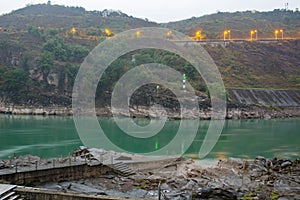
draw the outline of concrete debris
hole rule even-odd
[[[105,164],[122,168],[124,172],[131,170],[135,173],[110,173],[96,177],[80,180],[76,180],[63,182],[45,183],[35,186],[40,188],[53,189],[67,192],[69,191],[88,194],[98,194],[114,196],[157,199],[158,195],[158,186],[167,199],[178,199],[182,200],[187,199],[300,199],[300,158],[293,161],[285,159],[267,158],[259,156],[252,160],[246,160],[235,158],[229,158],[225,160],[221,160],[217,163],[209,166],[204,166],[189,158],[178,158],[174,157],[157,159],[125,153],[119,153],[111,151],[106,151],[102,149],[89,149],[85,147],[80,147],[72,154],[75,160],[86,160],[91,163],[94,160],[100,161]],[[29,163],[42,162],[39,157],[27,155],[0,162],[0,168],[9,167],[16,164],[21,166]]]

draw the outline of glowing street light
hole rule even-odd
[[[278,35],[279,31],[277,30],[274,31],[275,37],[276,41],[278,39]]]
[[[165,37],[169,40],[170,39],[172,39],[172,31],[169,31],[166,33],[167,37]]]
[[[202,34],[201,30],[197,30],[195,34],[195,39],[199,41],[200,40],[202,39]]]
[[[274,32],[275,36],[275,39],[278,40],[278,34],[281,33],[281,39],[284,39],[283,34],[283,29],[278,30],[277,28]]]
[[[141,33],[140,31],[136,31],[136,36],[139,37]]]
[[[107,37],[110,37],[112,33],[109,29],[106,28],[104,31]]]
[[[223,34],[224,38],[224,42],[226,39],[227,34],[228,36],[228,40],[232,39],[231,38],[231,31],[229,30],[224,30]]]
[[[283,29],[281,29],[279,31],[281,34],[282,41],[284,39],[283,36]]]
[[[73,28],[75,27],[71,28],[70,33],[71,31],[72,35],[75,35],[76,31],[77,32],[75,28]]]
[[[255,40],[259,39],[258,38],[257,34],[257,30],[251,30],[250,33],[250,38],[252,42],[253,38],[254,33],[255,35]]]

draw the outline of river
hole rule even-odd
[[[273,157],[293,159],[300,157],[300,118],[288,118],[284,119],[255,119],[233,120],[226,120],[224,128],[218,142],[207,157],[213,159],[219,159],[231,157],[248,158],[254,158],[258,155],[269,157]],[[83,145],[76,130],[72,117],[52,116],[9,115],[0,115],[0,159],[7,159],[14,155],[18,155],[31,154],[49,158],[62,156],[66,156],[78,146]],[[173,133],[177,131],[180,121],[168,121],[158,136],[149,141],[149,145],[127,138],[122,138],[118,135],[121,130],[117,127],[112,118],[102,117],[98,117],[100,124],[105,130],[109,130],[108,136],[114,143],[131,152],[143,152],[151,150],[167,144],[172,137]],[[198,132],[192,144],[185,153],[186,156],[197,158],[198,152],[202,144],[204,136],[210,121],[200,121]],[[138,123],[145,123],[144,119],[138,119]]]

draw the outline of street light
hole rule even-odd
[[[107,37],[111,36],[111,34],[112,34],[110,30],[106,28],[104,31]]]
[[[278,30],[277,28],[274,32],[275,36],[275,39],[278,40],[278,34],[281,33],[281,39],[283,40],[284,39],[283,34],[284,30],[283,32],[283,29]]]
[[[257,34],[257,30],[251,30],[250,33],[250,38],[252,42],[253,38],[254,33],[255,35],[255,40],[257,40],[258,39]]]
[[[140,31],[136,31],[136,36],[139,37],[141,33]]]
[[[280,29],[281,36],[282,40],[284,39],[283,34],[283,29]]]
[[[274,31],[275,37],[276,41],[278,39],[278,35],[279,31],[277,30]]]
[[[172,39],[172,31],[169,31],[166,33],[168,41],[170,39]]]
[[[201,30],[197,30],[195,34],[195,39],[199,41],[200,40],[202,39],[202,35]]]
[[[228,40],[232,39],[231,38],[231,33],[230,35],[231,31],[229,30],[224,30],[223,34],[224,38],[224,42],[226,39],[227,34],[228,36]]]
[[[73,35],[76,33],[76,29],[73,27],[70,31],[72,34]]]

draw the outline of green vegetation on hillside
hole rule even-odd
[[[195,34],[195,31],[200,29],[205,37],[206,38],[214,39],[218,39],[223,38],[223,31],[229,29],[231,30],[231,34],[232,38],[250,38],[250,30],[257,29],[259,38],[274,38],[274,29],[283,29],[285,37],[300,37],[300,12],[295,12],[288,10],[275,10],[271,12],[255,12],[251,11],[230,13],[222,12],[197,18],[195,17],[185,20],[176,22],[172,22],[167,24],[163,24],[163,26],[182,32],[191,36]]]
[[[5,15],[1,16],[0,22],[0,26],[7,31],[13,32],[18,31],[27,30],[31,26],[39,27],[45,29],[52,29],[54,28],[60,31],[67,31],[74,27],[88,32],[95,29],[101,29],[110,28],[114,32],[118,32],[133,28],[154,26],[158,26],[158,23],[151,22],[141,19],[135,18],[119,11],[110,10],[96,11],[87,11],[81,7],[69,7],[57,5],[37,4],[39,5],[30,5],[22,9],[17,10]]]
[[[39,5],[32,5],[0,17],[0,95],[10,101],[20,104],[48,104],[54,102],[53,98],[66,100],[57,104],[69,104],[72,92],[72,88],[77,72],[83,60],[93,48],[107,37],[122,31],[138,27],[153,26],[158,26],[158,24],[135,18],[118,11],[85,11],[83,8],[41,4]],[[300,84],[300,59],[299,55],[300,49],[300,40],[265,44],[256,42],[232,43],[226,46],[217,45],[213,47],[208,45],[204,47],[215,61],[220,70],[226,87],[273,88],[298,89]],[[201,29],[208,38],[219,38],[219,33],[225,29],[230,29],[236,37],[246,37],[250,28],[258,28],[260,36],[271,37],[274,28],[283,28],[286,35],[296,37],[300,28],[300,16],[299,12],[276,10],[272,12],[254,12],[220,13],[162,25],[192,35],[196,29]],[[111,64],[100,81],[97,89],[98,103],[107,105],[110,94],[117,80],[126,72],[136,66],[145,63],[161,63],[172,67],[188,76],[188,80],[198,92],[206,92],[206,87],[201,77],[191,65],[177,55],[165,51],[146,49],[126,54]],[[136,62],[131,62],[133,54]]]

